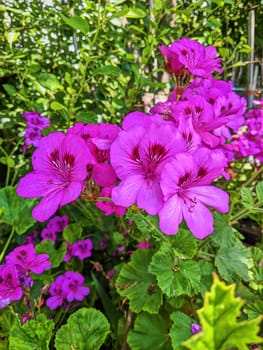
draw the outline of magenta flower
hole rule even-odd
[[[79,258],[80,260],[84,260],[86,258],[91,256],[92,254],[91,249],[92,251],[93,246],[93,242],[89,239],[84,239],[86,240],[81,240],[74,243],[73,242],[72,249],[72,255]]]
[[[160,223],[160,227],[163,232],[167,234],[176,234],[178,230],[179,225],[184,218],[189,229],[197,238],[202,239],[213,232],[213,216],[206,206],[210,206],[223,213],[228,212],[228,202],[229,198],[227,193],[216,187],[208,185],[220,175],[223,171],[225,163],[225,158],[221,153],[204,149],[200,149],[193,153],[183,153],[176,155],[174,160],[168,163],[163,170],[161,180],[161,187],[164,194],[165,203],[159,213]]]
[[[84,186],[84,181],[87,176],[87,165],[90,160],[88,151],[85,142],[81,137],[74,135],[65,135],[60,132],[54,132],[43,138],[40,142],[38,149],[34,152],[32,160],[33,171],[22,178],[19,183],[17,188],[17,192],[19,196],[28,198],[43,197],[38,205],[33,209],[32,216],[38,221],[43,222],[50,218],[56,212],[58,208],[76,200],[80,195]]]
[[[100,186],[105,187],[115,185],[116,181],[116,175],[110,163],[109,164],[110,147],[112,143],[117,136],[120,130],[118,126],[114,124],[108,124],[104,123],[96,124],[86,124],[79,122],[67,131],[70,134],[80,135],[84,139],[89,150],[91,155],[90,165],[92,165],[91,175],[96,184]]]
[[[36,274],[40,274],[51,267],[51,263],[48,260],[49,256],[46,254],[37,254],[33,245],[34,244],[28,244],[26,245],[20,246],[16,248],[10,253],[6,256],[6,262],[9,264],[18,265],[22,267],[26,271],[32,272]]]
[[[49,288],[49,292],[51,296],[46,300],[46,304],[49,309],[54,310],[59,307],[63,305],[64,301],[66,296],[65,291],[63,288],[63,284],[65,279],[64,275],[60,275],[62,276],[58,276],[54,282],[52,282]]]
[[[112,190],[112,199],[115,204],[120,206],[127,207],[137,203],[138,207],[146,210],[149,214],[154,215],[160,210],[163,204],[163,196],[160,185],[161,172],[165,164],[171,160],[176,153],[186,149],[185,143],[181,136],[173,126],[173,124],[160,118],[155,122],[153,118],[142,118],[142,123],[137,126],[133,126],[133,119],[138,119],[135,115],[135,118],[129,118],[127,122],[124,119],[125,130],[121,131],[111,147],[111,163],[118,177],[121,181],[119,185]]]
[[[212,114],[208,115],[204,117],[196,123],[197,127],[201,132],[205,132],[209,131],[209,135],[207,132],[207,138],[206,143],[212,147],[216,147],[219,142],[224,143],[226,139],[231,139],[232,130],[237,131],[244,122],[244,114],[246,106],[246,102],[245,98],[239,96],[232,91],[232,83],[221,80],[213,79],[202,79],[198,78],[193,80],[190,86],[183,92],[182,99],[185,101],[189,101],[190,106],[194,98],[197,102],[204,99],[212,106]]]
[[[222,71],[220,64],[221,58],[216,58],[217,54],[216,48],[212,46],[208,46],[206,47],[198,42],[198,41],[186,38],[182,38],[171,44],[170,47],[164,46],[159,47],[161,53],[165,59],[165,66],[168,72],[173,74],[177,76],[183,75],[187,72],[193,76],[196,76],[204,78],[212,78],[212,73],[213,71],[221,73]]]
[[[137,246],[139,250],[140,249],[149,249],[150,247],[149,241],[147,239],[146,242],[139,242]]]
[[[198,324],[194,323],[192,324],[191,325],[191,332],[193,335],[198,333],[202,330],[202,326]]]
[[[5,307],[13,301],[16,301],[22,298],[23,292],[18,273],[14,265],[6,264],[8,265],[0,265],[0,309]]]
[[[41,239],[44,240],[50,240],[54,243],[56,242],[56,238],[57,238],[56,234],[50,230],[46,227],[47,228],[43,228],[41,232]]]
[[[84,286],[84,277],[80,273],[71,271],[67,271],[64,276],[65,276],[64,282],[63,285],[63,289],[65,293],[67,302],[71,302],[74,300],[82,301],[86,295],[87,296],[90,292],[89,288]]]
[[[116,205],[112,202],[111,198],[111,194],[113,187],[113,186],[109,187],[103,187],[100,193],[100,197],[106,198],[108,198],[104,200],[100,200],[96,201],[96,207],[100,209],[100,210],[104,212],[105,216],[110,216],[108,215],[114,214],[117,216],[121,216],[125,215],[126,211],[126,208],[122,206]]]
[[[41,115],[37,112],[33,111],[34,112],[26,112],[22,113],[22,115],[26,120],[27,126],[30,128],[36,128],[40,130],[41,130],[50,126],[50,120],[47,118]]]
[[[41,130],[36,128],[31,128],[33,127],[26,129],[25,134],[25,146],[28,146],[33,145],[34,147],[38,147],[40,141],[42,137],[41,134]]]
[[[47,229],[53,233],[61,233],[68,224],[69,219],[68,216],[64,215],[65,216],[56,216],[49,220],[48,224],[47,225]]]
[[[259,99],[261,100],[253,100],[252,103],[258,106],[260,106],[258,107],[262,109],[263,107],[263,98]]]
[[[25,132],[25,142],[23,146],[23,152],[25,152],[28,146],[33,145],[31,146],[38,147],[40,141],[42,137],[41,133],[43,129],[50,126],[50,121],[47,117],[42,116],[37,112],[25,112],[21,115],[26,119],[27,127],[28,127]]]
[[[70,261],[73,257],[73,245],[68,242],[65,242],[67,250],[65,255],[63,261],[66,262]]]

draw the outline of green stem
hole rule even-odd
[[[143,221],[147,223],[147,224],[152,230],[152,232],[157,233],[157,236],[161,238],[162,242],[164,240],[168,242],[170,242],[169,238],[166,235],[162,234],[160,230],[151,222],[139,211],[138,214]]]
[[[243,185],[242,183],[241,188],[247,187],[249,185],[262,173],[263,173],[263,165],[247,180]]]
[[[10,234],[0,255],[0,263],[1,263],[9,246],[12,240],[15,233],[15,229],[13,226]]]

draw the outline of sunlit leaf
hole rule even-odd
[[[197,312],[199,317],[202,330],[183,343],[188,349],[195,350],[202,350],[206,349],[213,350],[227,350],[232,347],[237,348],[240,350],[249,350],[248,344],[260,343],[262,340],[257,334],[259,331],[259,324],[261,320],[261,317],[252,320],[238,321],[237,320],[240,314],[243,301],[235,297],[234,292],[235,288],[234,284],[227,286],[215,276],[213,285],[210,291],[206,293],[204,307]]]
[[[65,23],[74,29],[79,30],[84,34],[87,34],[89,30],[89,26],[87,21],[81,17],[79,16],[77,16],[67,17],[62,14],[60,14],[61,17]]]

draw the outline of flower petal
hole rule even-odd
[[[197,199],[197,200],[201,202],[205,205],[210,206],[214,208],[218,211],[223,213],[227,213],[229,209],[229,194],[224,191],[214,186],[200,186],[196,187],[191,187],[189,191],[192,194],[189,196],[193,197],[193,194]]]
[[[150,185],[148,185],[146,181],[145,181],[143,185],[141,187],[139,192],[138,193],[137,201],[138,207],[145,210],[151,215],[156,215],[161,208],[163,204],[163,195],[159,184],[155,182]]]
[[[19,196],[26,198],[31,198],[44,196],[45,193],[50,189],[50,185],[48,185],[48,177],[45,175],[41,174],[37,172],[32,172],[27,174],[22,178],[21,178],[17,187],[16,191]]]
[[[184,204],[183,207],[183,215],[187,225],[190,230],[198,239],[202,239],[204,238],[213,232],[213,217],[211,213],[201,202],[197,202],[194,206],[190,205],[192,204],[191,201],[189,206],[188,203]]]
[[[63,195],[63,191],[56,191],[56,192],[43,198],[42,199],[38,205],[33,209],[32,214],[33,218],[39,222],[43,222],[49,219],[57,210],[62,199]]]
[[[175,195],[170,198],[170,199],[166,201],[159,213],[159,217],[160,219],[159,224],[162,231],[166,234],[172,235],[177,233],[178,229],[183,217],[182,214],[182,202],[180,198],[176,195]]]
[[[117,205],[123,206],[124,207],[128,207],[132,205],[136,202],[137,195],[140,188],[144,181],[143,177],[139,175],[129,176],[126,180],[121,181],[121,182],[118,186],[113,188],[112,191],[111,198],[112,196],[112,201]]]
[[[80,182],[71,182],[67,187],[63,189],[63,196],[60,202],[60,206],[63,206],[69,203],[74,201],[79,197],[81,193],[83,188],[83,184]]]

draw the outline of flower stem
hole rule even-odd
[[[12,240],[15,232],[15,228],[13,226],[10,234],[0,255],[0,263],[1,263],[5,255],[6,251]]]

